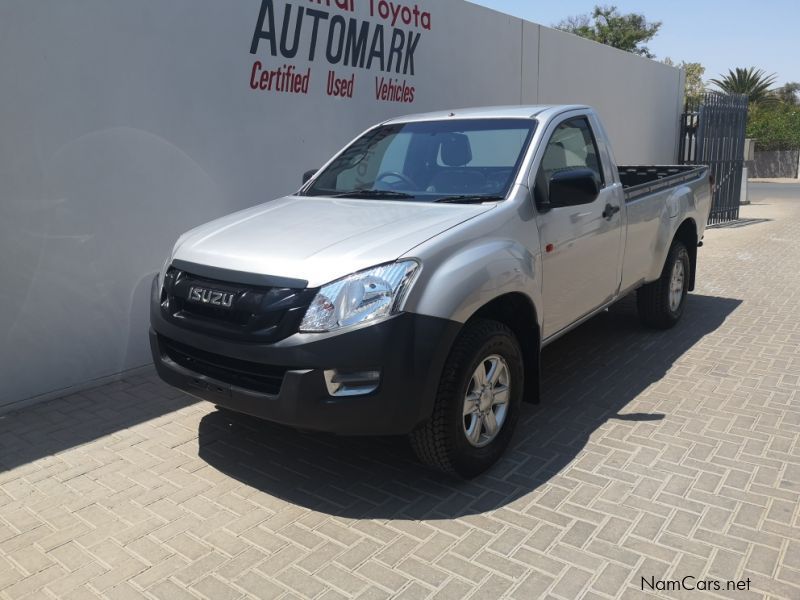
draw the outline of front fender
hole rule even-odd
[[[423,270],[406,303],[405,311],[444,318],[464,323],[483,306],[502,295],[515,292],[523,294],[530,299],[539,316],[541,300],[540,256],[512,239],[488,238],[467,242],[440,260],[428,260],[423,262]]]

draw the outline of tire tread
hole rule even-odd
[[[669,307],[669,289],[672,266],[681,252],[688,254],[687,250],[682,242],[675,240],[670,248],[661,274],[658,280],[644,285],[637,290],[637,310],[643,324],[649,327],[657,329],[667,329],[675,325],[677,319],[673,317]],[[688,276],[688,270],[684,276]]]
[[[458,474],[451,459],[452,451],[450,447],[447,432],[447,415],[448,405],[456,396],[460,387],[459,374],[464,364],[469,361],[475,348],[488,338],[495,335],[502,334],[514,337],[513,332],[505,325],[496,321],[485,319],[477,319],[467,324],[457,339],[446,362],[439,384],[431,417],[409,434],[410,443],[418,459],[426,465],[450,474]]]

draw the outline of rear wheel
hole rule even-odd
[[[476,476],[496,462],[510,442],[518,417],[523,385],[523,365],[521,348],[512,331],[501,323],[489,320],[477,320],[468,324],[455,343],[444,369],[431,417],[410,434],[411,444],[420,460],[429,466],[467,478]]]
[[[637,306],[640,318],[645,325],[659,329],[666,329],[675,325],[682,315],[688,289],[691,264],[687,249],[682,242],[675,240],[670,249],[659,279],[643,286],[637,291]]]

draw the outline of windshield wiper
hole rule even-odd
[[[446,196],[436,200],[437,203],[480,203],[488,201],[497,201],[504,200],[506,196],[496,195],[460,195]]]
[[[407,193],[388,190],[368,189],[357,189],[347,192],[339,193],[329,196],[335,198],[378,199],[382,198],[403,199],[414,198],[414,196]]]

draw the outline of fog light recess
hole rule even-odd
[[[368,394],[374,392],[379,386],[381,373],[380,370],[344,370],[334,369],[324,371],[324,377],[329,395],[335,397],[356,396]]]

